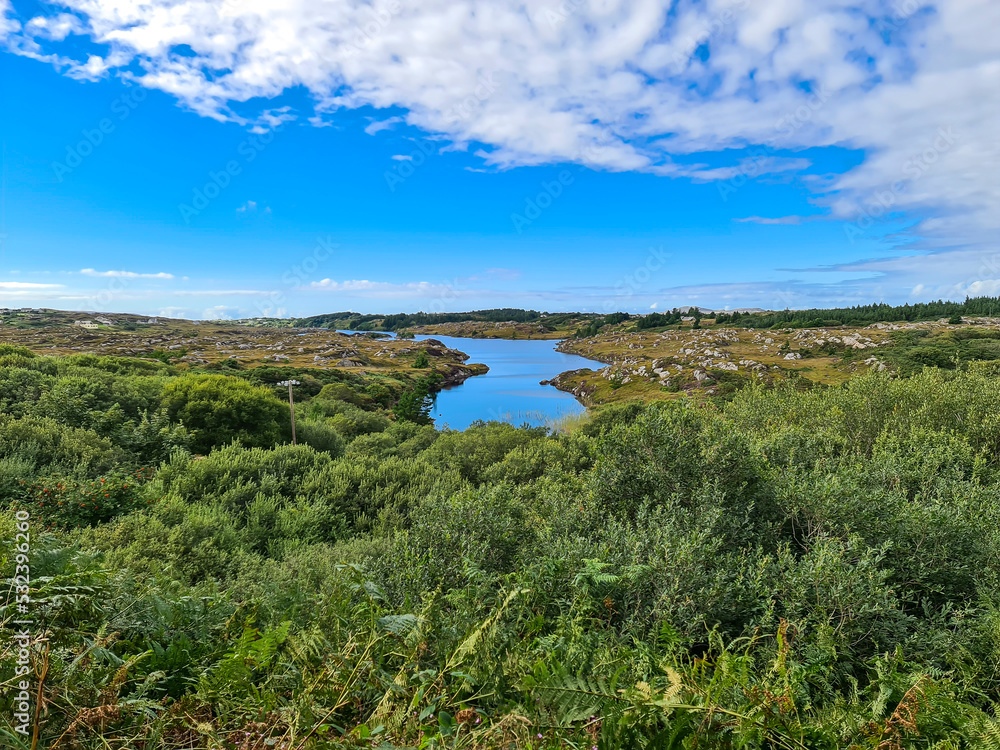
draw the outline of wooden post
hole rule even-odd
[[[288,384],[289,399],[291,418],[292,439],[293,445],[296,445],[296,436],[295,419],[293,398],[293,394],[292,390],[293,386],[290,381]]]

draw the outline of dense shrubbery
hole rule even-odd
[[[93,748],[210,747],[251,749],[362,746],[460,747],[982,748],[1000,745],[1000,380],[992,363],[922,371],[907,379],[868,374],[835,389],[745,388],[724,404],[627,404],[605,409],[572,435],[484,422],[457,433],[388,417],[386,393],[329,383],[302,406],[301,445],[287,445],[271,393],[232,377],[239,385],[120,362],[52,360],[0,349],[0,494],[0,537],[14,539],[13,509],[32,507],[34,613],[48,641],[34,644],[35,659],[49,664],[42,693],[49,700],[40,746]],[[10,731],[9,714],[0,720],[5,747],[30,747]],[[213,405],[219,393],[221,417],[175,420]],[[66,511],[49,498],[88,497]],[[158,450],[164,459],[153,473],[142,459]],[[250,412],[266,422],[251,441]],[[5,650],[0,681],[12,678]]]

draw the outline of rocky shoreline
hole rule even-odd
[[[488,373],[490,369],[486,364],[475,363],[474,364],[450,365],[446,371],[440,374],[443,376],[443,380],[439,382],[435,390],[439,390],[454,387],[460,385],[470,378]]]
[[[584,382],[573,382],[572,379],[577,376],[584,376],[595,372],[588,367],[564,372],[549,380],[541,380],[539,385],[549,385],[574,396],[580,403],[589,408],[595,405],[591,397],[597,388],[593,386],[589,386]]]

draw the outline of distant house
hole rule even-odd
[[[94,321],[90,320],[76,320],[73,325],[89,330],[93,330],[99,328],[99,324]]]
[[[157,318],[150,318],[146,320],[145,319],[144,324],[149,325],[158,325],[159,323]]]
[[[109,326],[114,326],[115,322],[107,318],[101,317],[97,317],[96,320],[98,324]]]

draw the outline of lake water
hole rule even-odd
[[[541,386],[538,381],[548,380],[565,371],[584,368],[599,369],[603,364],[580,356],[561,353],[554,349],[557,340],[520,340],[478,339],[420,335],[415,340],[436,339],[448,347],[470,354],[468,363],[482,363],[490,368],[489,374],[471,377],[461,385],[439,392],[431,414],[438,428],[464,429],[477,420],[498,420],[520,425],[526,422],[534,426],[550,424],[565,416],[581,413],[586,409],[574,397],[551,386]]]

